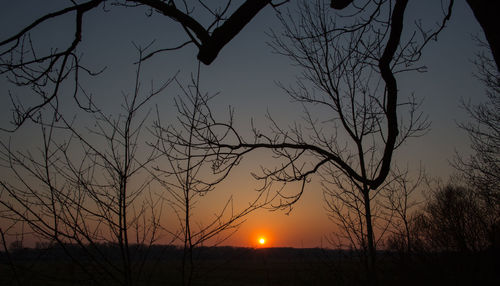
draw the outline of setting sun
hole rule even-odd
[[[261,237],[261,239],[260,237],[258,241],[260,245],[264,245],[266,241],[265,238]]]
[[[274,245],[275,240],[273,235],[271,231],[262,227],[258,229],[253,231],[253,233],[249,238],[249,244],[253,247],[258,248],[262,248],[273,247]]]

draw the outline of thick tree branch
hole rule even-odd
[[[337,155],[327,151],[317,146],[304,143],[303,144],[281,143],[241,143],[237,145],[222,144],[218,144],[217,143],[218,147],[225,148],[232,150],[247,149],[243,152],[246,153],[258,149],[280,149],[307,150],[312,152],[338,165],[342,169],[350,176],[360,181],[364,180],[354,169],[341,158]],[[327,162],[323,159],[318,166],[320,166]],[[317,171],[317,168],[313,169]]]
[[[219,27],[214,30],[210,35],[208,30],[206,29],[193,18],[177,9],[175,6],[158,0],[129,0],[129,1],[143,4],[152,7],[165,15],[177,21],[194,33],[201,42],[197,44],[199,48],[198,59],[202,62],[207,65],[211,64],[215,59],[222,48],[238,34],[270,1],[268,0],[247,0]]]
[[[500,24],[500,20],[498,16],[500,9],[500,1],[484,0],[467,0],[467,2],[470,7],[483,30],[487,40],[492,52],[498,71],[500,71],[500,34],[499,30]]]
[[[352,0],[331,0],[331,2],[330,7],[334,9],[340,10],[345,8],[354,1]]]
[[[390,63],[393,59],[399,45],[403,27],[404,14],[408,1],[409,0],[397,0],[391,18],[392,18],[390,35],[388,41],[381,58],[379,61],[379,67],[382,77],[386,84],[387,100],[385,111],[387,119],[387,137],[380,171],[377,177],[370,186],[371,189],[377,189],[383,182],[389,173],[393,153],[398,133],[397,104],[398,89],[396,80],[392,71]]]
[[[268,0],[247,0],[219,27],[215,29],[210,37],[206,41],[202,42],[198,55],[198,59],[205,64],[208,65],[216,58],[221,49],[241,31],[270,1]]]

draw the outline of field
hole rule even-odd
[[[261,249],[222,247],[196,249],[194,253],[194,265],[191,285],[249,285],[360,285],[371,284],[367,277],[363,261],[360,255],[352,252],[318,249],[267,248]],[[377,280],[379,285],[499,285],[500,280],[499,267],[499,256],[493,253],[471,254],[416,254],[411,257],[402,257],[395,254],[380,252],[377,265]],[[120,285],[123,275],[120,271],[119,260],[105,263],[91,262],[86,256],[82,256],[80,261],[72,261],[64,257],[57,251],[46,251],[25,249],[12,253],[10,263],[5,254],[1,252],[0,277],[0,285]],[[145,259],[134,261],[134,285],[182,285],[182,250],[174,247],[158,248]]]

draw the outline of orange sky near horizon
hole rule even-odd
[[[421,162],[429,173],[446,179],[452,171],[448,161],[456,150],[468,150],[467,135],[455,125],[466,119],[459,105],[460,100],[471,98],[478,101],[484,96],[482,85],[472,77],[471,59],[478,50],[470,35],[481,32],[470,11],[463,1],[457,3],[451,21],[441,34],[438,42],[430,44],[424,52],[422,61],[429,69],[429,73],[413,73],[401,79],[399,87],[406,96],[414,92],[418,99],[423,99],[423,111],[433,123],[431,131],[423,137],[411,139],[398,150],[394,162],[411,165],[414,171]],[[293,84],[295,75],[288,60],[273,53],[265,42],[270,40],[264,33],[271,27],[279,28],[279,23],[272,8],[264,10],[233,40],[225,47],[212,65],[202,67],[201,85],[204,92],[214,93],[220,91],[221,95],[215,98],[216,108],[224,113],[215,115],[222,117],[226,115],[228,106],[235,107],[236,121],[248,130],[251,117],[258,128],[265,128],[270,124],[264,119],[267,110],[286,126],[293,120],[300,120],[300,106],[292,104],[287,96],[275,83]],[[133,89],[132,79],[135,69],[136,53],[130,42],[148,43],[156,37],[172,32],[172,36],[177,35],[179,30],[166,31],[166,27],[175,27],[158,15],[145,19],[136,19],[133,9],[116,10],[114,21],[109,21],[109,14],[97,10],[88,20],[82,48],[92,68],[110,67],[104,73],[86,86],[103,105],[103,109],[112,114],[117,112],[117,102],[122,92],[127,93]],[[328,219],[319,178],[313,175],[311,182],[306,185],[305,192],[289,214],[282,210],[271,211],[260,209],[246,216],[240,229],[220,245],[247,247],[261,247],[258,243],[259,237],[266,237],[265,247],[331,247],[324,238],[336,230],[336,226]],[[276,166],[269,153],[259,152],[245,157],[228,179],[217,186],[214,193],[203,196],[193,210],[192,226],[203,225],[223,206],[225,201],[232,196],[236,211],[247,205],[255,196],[259,184],[249,173],[258,172],[260,165],[271,168]],[[157,57],[145,64],[144,86],[154,79],[156,83],[169,77],[182,68],[181,81],[186,82],[197,65],[195,47],[189,46],[184,49]],[[35,131],[27,124],[15,134],[1,133],[1,140],[7,142],[12,136],[23,144],[14,145],[35,151],[33,136],[40,136],[40,131]],[[7,6],[0,20],[3,24],[0,39],[4,38],[18,26],[28,23],[33,19],[11,18],[18,14],[9,11]],[[165,122],[175,117],[172,98],[180,92],[169,89],[165,94],[159,95],[155,102],[165,114]],[[0,96],[1,121],[7,123],[11,118],[9,96]],[[420,16],[425,9],[420,1],[410,1],[412,6],[408,13]],[[32,1],[33,7],[29,12],[34,19],[38,6],[47,9],[61,4],[54,2],[49,5],[42,5],[40,1]],[[175,213],[166,211],[161,221],[167,225],[175,225]],[[13,11],[25,8],[16,1],[9,1]],[[1,92],[6,92],[11,87],[4,81],[0,81]],[[9,170],[0,171],[1,179],[9,178]],[[172,46],[171,42],[160,37],[157,41],[166,40],[165,46]],[[115,28],[126,32],[112,35]],[[53,25],[65,27],[64,23],[54,21]],[[290,191],[296,190],[297,186],[290,184]],[[166,243],[170,240],[165,238],[157,243]]]
[[[326,235],[330,235],[337,228],[328,218],[323,199],[323,193],[319,176],[311,176],[311,181],[306,184],[304,192],[301,197],[292,207],[291,211],[287,209],[275,209],[270,207],[277,204],[277,200],[265,207],[252,212],[243,218],[244,222],[234,234],[220,245],[248,247],[262,247],[257,243],[260,237],[266,237],[265,247],[304,247],[308,248],[324,246],[329,247],[324,243]],[[201,224],[210,217],[206,215],[215,213],[221,209],[226,199],[232,196],[236,212],[254,200],[258,194],[256,190],[262,183],[252,177],[251,172],[260,173],[260,166],[273,167],[280,161],[274,160],[269,151],[256,151],[243,159],[235,168],[227,179],[216,186],[212,194],[207,194],[200,198],[193,210],[193,219],[194,225]],[[290,183],[285,187],[289,194],[294,194],[298,192],[301,182],[297,183]],[[209,240],[205,245],[211,245]],[[272,188],[277,189],[278,184]],[[275,194],[272,190],[269,194]]]

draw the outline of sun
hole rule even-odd
[[[258,240],[258,242],[260,245],[264,245],[266,243],[266,239],[264,237],[260,237]]]
[[[261,230],[254,232],[250,238],[249,236],[249,243],[250,241],[252,247],[259,248],[264,248],[271,247],[274,243],[274,237],[270,231],[266,231]]]

